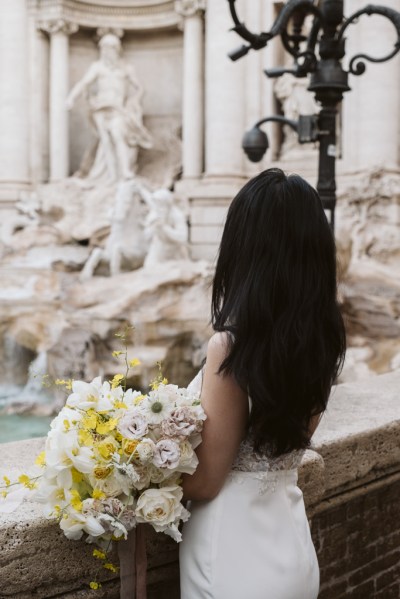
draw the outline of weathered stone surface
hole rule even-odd
[[[2,268],[2,290],[0,294],[1,317],[0,322],[0,352],[4,373],[0,382],[26,381],[29,362],[38,352],[46,351],[48,358],[48,373],[55,378],[66,377],[90,379],[102,372],[106,376],[120,372],[120,362],[111,356],[113,350],[123,349],[114,334],[129,323],[136,328],[129,344],[129,354],[138,357],[142,363],[136,370],[132,384],[145,387],[157,371],[156,363],[162,360],[166,375],[175,382],[184,385],[194,375],[204,356],[205,344],[211,333],[207,323],[209,316],[209,301],[210,267],[204,262],[178,261],[147,269],[140,269],[113,277],[95,277],[81,284],[74,272],[55,272],[48,269]],[[12,346],[28,353],[25,360],[13,350],[16,357],[6,362],[6,353]],[[72,253],[67,250],[65,260],[72,259]],[[57,253],[52,256],[58,261]]]
[[[399,468],[400,462],[400,446],[399,442],[400,430],[400,369],[398,371],[355,383],[339,385],[333,389],[327,410],[313,438],[313,447],[324,459],[326,472],[325,495],[333,494],[343,487],[359,486],[363,481],[372,479],[380,474]]]
[[[376,487],[375,479],[382,485],[382,478],[400,470],[400,447],[398,442],[400,431],[400,409],[399,405],[400,371],[375,377],[369,381],[340,385],[333,390],[328,409],[314,437],[313,444],[314,451],[307,451],[299,473],[299,483],[304,493],[307,506],[315,521],[321,511],[332,509],[331,497],[336,505],[350,501],[349,497],[358,497],[360,488],[364,486],[363,493],[368,497],[369,490]],[[69,599],[83,599],[89,596],[86,585],[96,574],[97,564],[91,556],[91,548],[84,543],[67,541],[54,523],[42,519],[39,506],[27,502],[14,513],[0,516],[0,598],[27,599],[32,596],[44,599],[57,596]],[[149,584],[149,599],[178,598],[178,547],[170,538],[149,530],[147,545],[149,560],[148,580]],[[16,468],[25,471],[32,463],[33,456],[41,450],[44,440],[40,439],[2,445],[2,469]],[[99,597],[118,598],[118,582],[106,577],[106,581]],[[319,547],[320,557],[329,548]],[[374,569],[374,576],[379,576],[379,565]]]

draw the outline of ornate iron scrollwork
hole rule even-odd
[[[377,63],[386,62],[395,56],[400,50],[400,13],[388,7],[375,5],[367,5],[366,7],[356,12],[348,18],[346,19],[338,33],[338,39],[342,39],[344,33],[349,26],[350,25],[358,21],[359,17],[363,15],[371,16],[372,15],[380,15],[385,17],[391,21],[396,29],[398,38],[394,48],[390,53],[382,57],[378,58],[362,53],[357,54],[349,61],[349,73],[358,76],[364,73],[366,69],[365,60],[370,62]]]

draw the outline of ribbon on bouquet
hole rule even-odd
[[[146,599],[147,595],[146,586],[147,565],[146,542],[146,536],[145,532],[146,528],[144,524],[138,524],[137,527],[129,532],[127,540],[118,542],[118,551],[120,563],[120,599]]]

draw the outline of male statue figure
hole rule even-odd
[[[138,81],[131,65],[127,65],[121,57],[121,42],[115,34],[106,34],[99,41],[100,55],[99,60],[92,64],[84,76],[72,89],[67,99],[67,108],[71,110],[76,99],[85,91],[90,107],[90,116],[98,137],[96,152],[89,169],[88,178],[93,180],[101,178],[106,172],[108,181],[113,182],[132,178],[134,174],[132,168],[137,163],[138,147],[149,149],[152,145],[151,136],[143,124],[141,101],[143,94],[143,89]]]

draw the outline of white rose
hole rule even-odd
[[[136,452],[139,458],[140,463],[144,465],[152,461],[154,455],[155,449],[155,443],[151,439],[147,438],[142,440],[136,448]]]
[[[151,464],[148,468],[151,483],[155,484],[159,484],[167,478],[171,473],[171,472],[165,469],[161,469]]]
[[[135,512],[138,523],[148,523],[152,525],[157,532],[163,532],[172,525],[176,524],[183,516],[186,517],[186,511],[181,502],[183,494],[181,487],[176,485],[172,486],[157,489],[149,489],[143,492],[138,499]]]
[[[180,454],[179,445],[174,441],[170,439],[162,439],[156,443],[154,453],[153,461],[154,465],[160,468],[166,468],[173,469],[177,467],[179,463],[180,458]]]
[[[149,469],[146,467],[137,466],[136,465],[135,470],[139,478],[135,481],[134,486],[137,490],[141,490],[144,488],[149,486],[150,482],[151,475]]]

